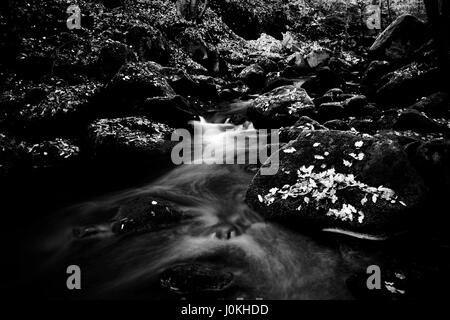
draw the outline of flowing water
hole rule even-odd
[[[257,212],[252,211],[244,202],[245,191],[254,173],[249,172],[249,166],[231,165],[184,164],[177,167],[155,181],[65,209],[57,214],[49,223],[45,233],[36,244],[39,257],[43,261],[40,268],[49,295],[57,296],[64,291],[65,282],[50,280],[58,272],[63,277],[68,277],[60,272],[70,263],[81,266],[83,283],[82,297],[121,297],[157,299],[178,298],[160,286],[159,277],[164,270],[177,264],[189,262],[203,263],[233,273],[235,278],[232,289],[217,294],[219,298],[307,299],[344,299],[351,298],[344,281],[355,266],[350,267],[338,245],[292,231],[276,224],[264,221]],[[168,229],[128,236],[118,236],[112,233],[109,223],[116,213],[115,209],[123,200],[138,195],[156,196],[169,201],[192,218]],[[256,130],[248,123],[238,126],[225,123],[217,124],[202,122],[204,143],[209,144],[221,143],[240,134],[250,134]],[[84,239],[74,238],[72,231],[75,226],[95,225],[98,233]],[[238,152],[247,152],[256,146],[237,146]]]

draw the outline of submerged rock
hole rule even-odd
[[[246,200],[251,207],[268,219],[283,222],[293,227],[316,228],[335,228],[378,235],[389,234],[404,229],[412,219],[426,191],[422,179],[409,161],[402,147],[393,140],[340,131],[305,131],[279,151],[279,171],[274,175],[263,175],[259,172],[253,179],[247,191]]]
[[[126,234],[138,233],[158,230],[167,227],[171,226],[178,222],[182,219],[183,214],[167,201],[160,198],[147,195],[140,195],[142,196],[131,197],[121,202],[117,213],[113,220],[111,227],[113,233],[121,235]]]
[[[181,264],[168,269],[163,272],[160,277],[161,285],[172,292],[180,294],[196,294],[204,292],[211,292],[222,291],[229,287],[232,283],[234,278],[233,274],[229,272],[224,272],[208,266],[199,264]]]

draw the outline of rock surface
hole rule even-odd
[[[251,207],[268,219],[283,222],[293,227],[339,228],[351,231],[381,235],[392,234],[404,228],[412,219],[425,193],[423,181],[408,159],[402,148],[394,140],[375,138],[370,136],[338,131],[319,131],[304,131],[293,141],[279,151],[280,167],[278,173],[272,176],[256,174],[247,191],[246,200]]]

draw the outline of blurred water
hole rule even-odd
[[[342,299],[351,298],[345,284],[348,271],[338,248],[317,242],[311,238],[265,221],[244,203],[246,189],[254,173],[250,173],[245,165],[222,165],[186,164],[177,167],[162,177],[145,185],[127,190],[68,208],[53,217],[41,238],[36,243],[37,250],[44,259],[41,267],[42,273],[51,279],[50,275],[70,263],[77,264],[82,268],[84,284],[81,297],[121,297],[161,299],[174,297],[159,286],[159,274],[170,266],[186,262],[201,262],[232,272],[235,276],[233,289],[223,293],[221,298],[306,299]],[[116,236],[111,231],[110,223],[119,204],[124,200],[138,195],[156,196],[169,201],[180,210],[193,217],[169,229],[130,236]],[[228,124],[211,124],[203,121],[205,144],[221,143],[244,132],[255,131],[249,122],[239,126]],[[75,226],[96,225],[101,232],[85,239],[75,239],[71,231]],[[247,146],[238,152],[246,152],[254,146]],[[59,292],[56,284],[49,291]]]

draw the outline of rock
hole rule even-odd
[[[309,94],[313,93],[318,95],[323,94],[330,89],[341,87],[342,81],[338,75],[334,73],[331,69],[327,67],[323,67],[318,70],[315,77],[306,80],[302,86]]]
[[[412,130],[416,132],[422,133],[439,132],[445,132],[450,130],[445,126],[430,118],[416,110],[412,109],[408,109],[403,111],[400,115],[398,119],[395,123],[393,128],[396,130]]]
[[[446,204],[448,195],[450,191],[450,140],[445,140],[436,139],[434,140],[420,143],[416,150],[414,152],[411,157],[412,161],[417,169],[421,174],[427,185],[431,190],[430,194],[433,195],[439,204]]]
[[[0,133],[0,176],[3,180],[4,178],[13,176],[15,174],[20,172],[20,169],[24,167],[28,163],[25,159],[25,154],[21,145],[13,138],[4,133]],[[4,181],[0,181],[1,185]]]
[[[207,1],[185,0],[177,0],[176,3],[177,14],[184,19],[187,20],[201,21],[202,18],[207,8],[208,3]]]
[[[361,80],[361,84],[368,86],[373,86],[385,75],[392,70],[392,67],[390,63],[386,61],[374,60],[375,61],[371,61],[364,73]]]
[[[437,92],[422,98],[411,106],[409,108],[417,110],[417,111],[426,113],[427,115],[436,116],[442,116],[448,119],[450,116],[450,102],[449,95],[444,92]]]
[[[374,97],[380,102],[390,106],[394,104],[405,106],[409,105],[415,102],[417,98],[428,95],[434,92],[439,85],[438,68],[431,68],[414,62],[410,64],[387,74],[380,80]]]
[[[266,74],[268,73],[277,71],[278,67],[278,64],[270,58],[263,56],[261,58],[257,59],[257,65],[258,65],[263,69]]]
[[[337,119],[344,117],[344,108],[342,103],[338,102],[330,102],[328,103],[323,103],[317,108],[318,118],[323,122],[330,120]]]
[[[257,64],[254,64],[249,66],[242,70],[238,77],[248,86],[252,89],[255,89],[260,88],[264,85],[265,79],[265,74],[263,68]]]
[[[287,66],[281,73],[281,77],[288,78],[297,78],[299,75],[295,68],[291,66]]]
[[[120,70],[107,85],[105,95],[109,104],[108,109],[115,108],[122,110],[135,106],[143,102],[147,97],[166,96],[176,95],[162,74],[162,67],[154,62],[149,61],[147,62],[134,62],[124,65]]]
[[[345,100],[343,104],[345,111],[348,115],[355,116],[361,115],[364,107],[367,105],[368,101],[365,95],[356,95],[352,97]]]
[[[354,232],[367,233],[378,236],[392,234],[404,229],[412,221],[425,193],[425,188],[422,179],[409,161],[402,147],[394,141],[343,131],[319,131],[302,132],[296,140],[289,143],[278,152],[280,168],[275,175],[263,175],[259,172],[253,179],[247,190],[246,201],[252,208],[267,219],[285,223],[292,227],[302,227],[309,230],[313,228],[336,228]],[[269,159],[263,166],[268,165]]]
[[[369,134],[373,134],[376,132],[377,128],[376,123],[371,119],[354,119],[349,122],[349,126],[359,132]]]
[[[166,270],[161,275],[160,280],[162,286],[175,293],[182,294],[197,294],[205,292],[219,292],[225,290],[232,284],[234,278],[233,273],[221,271],[220,270],[206,265],[197,264],[191,263],[193,264],[187,264],[177,265]]]
[[[282,50],[282,42],[273,37],[265,33],[263,33],[255,40],[251,40],[247,42],[247,44],[251,49],[265,53],[269,54],[272,53],[280,53]]]
[[[293,67],[297,73],[301,74],[309,70],[309,66],[306,61],[302,54],[299,52],[295,52],[286,59],[287,64]]]
[[[159,157],[166,157],[170,155],[173,144],[170,140],[173,129],[164,124],[159,123],[149,120],[144,117],[125,117],[127,118],[104,119],[98,119],[88,126],[88,143],[95,157],[101,159],[105,159],[111,162],[118,162],[122,161],[133,162],[136,164],[140,161],[147,162],[155,159]]]
[[[119,204],[118,212],[113,219],[111,226],[113,233],[118,235],[131,234],[153,231],[172,226],[177,223],[183,218],[183,214],[167,201],[160,198],[149,195],[141,195],[128,198],[124,200]]]
[[[369,50],[373,56],[386,60],[398,62],[406,60],[410,58],[414,52],[422,46],[426,42],[428,38],[426,25],[415,17],[407,14],[399,17],[386,28],[377,38]]]
[[[174,96],[166,97],[155,97],[146,99],[144,103],[138,109],[140,113],[155,121],[165,123],[176,128],[182,127],[186,127],[189,121],[199,118],[187,100],[179,95]]]
[[[315,105],[319,106],[323,103],[334,102],[340,102],[346,100],[346,96],[340,88],[331,88],[333,89],[328,90],[323,96],[315,98],[314,101]]]
[[[295,124],[289,127],[283,127],[278,130],[279,136],[279,143],[286,143],[297,138],[299,134],[306,130],[327,130],[327,128],[323,126],[318,122],[306,116],[302,116]]]
[[[284,77],[276,77],[274,78],[268,79],[267,78],[265,87],[262,91],[262,93],[265,93],[270,91],[276,88],[289,85],[294,85],[295,81],[293,79],[289,79]]]
[[[330,51],[324,48],[315,48],[309,53],[305,56],[305,59],[307,63],[310,68],[315,68],[319,66],[324,64],[330,57]]]
[[[132,46],[137,53],[139,58],[143,61],[153,61],[158,63],[162,65],[167,65],[169,61],[170,55],[170,51],[169,44],[167,40],[160,31],[148,25],[144,26],[134,26],[128,31],[126,35],[127,43]]]
[[[344,121],[342,120],[337,119],[333,120],[329,120],[322,125],[331,130],[348,131],[351,129],[349,125]]]
[[[248,5],[237,0],[233,0],[225,2],[218,0],[212,0],[210,3],[211,8],[220,15],[224,23],[230,27],[236,34],[246,39],[257,39],[261,33],[262,27],[257,15],[254,12]]]
[[[97,62],[101,78],[109,80],[116,74],[121,67],[129,61],[131,61],[132,54],[128,47],[122,43],[117,41],[108,41],[102,48]]]
[[[79,132],[86,123],[86,122],[94,117],[97,111],[95,107],[95,100],[101,88],[100,84],[96,82],[88,82],[84,84],[71,86],[44,86],[39,89],[33,88],[34,93],[28,93],[28,101],[33,103],[26,103],[17,115],[16,120],[20,128],[31,134],[39,133],[45,135],[53,135]],[[38,97],[30,97],[39,90]]]
[[[288,126],[294,124],[302,115],[310,115],[314,113],[314,104],[304,89],[291,85],[277,88],[269,92],[265,93],[254,99],[247,111],[248,118],[252,121],[256,128],[278,128],[282,126]]]
[[[377,121],[377,127],[381,130],[389,130],[393,128],[401,112],[399,110],[395,109],[390,109],[381,112],[381,115]]]
[[[47,140],[37,143],[24,143],[24,147],[32,165],[33,169],[39,169],[39,170],[51,168],[52,169],[69,166],[80,160],[80,148],[71,140],[59,138],[56,138],[52,140]]]

